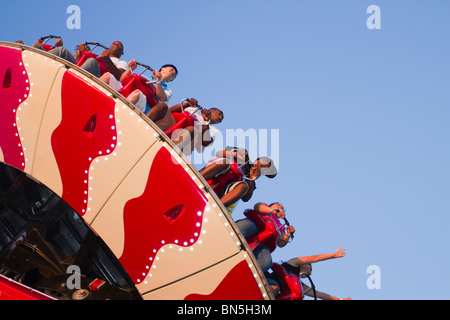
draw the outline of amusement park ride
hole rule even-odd
[[[80,299],[159,299],[181,300],[185,299],[246,300],[275,299],[249,245],[211,187],[169,138],[170,130],[165,133],[127,100],[126,96],[137,88],[144,92],[150,105],[157,101],[146,79],[136,73],[124,82],[124,89],[117,92],[81,68],[49,53],[19,44],[0,42],[0,299]],[[274,271],[283,275],[283,299],[302,299],[301,283],[290,277],[281,266],[275,265]],[[101,68],[106,67],[93,52],[85,52],[79,62],[88,57],[96,58]],[[186,114],[177,119],[189,125],[190,115]],[[80,278],[78,286],[70,286],[73,276]],[[236,167],[230,174],[240,174]],[[74,266],[79,272],[69,272]]]

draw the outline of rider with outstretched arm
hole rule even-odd
[[[310,256],[299,257],[293,258],[283,263],[282,265],[286,270],[287,272],[292,273],[296,275],[300,275],[301,279],[311,275],[312,271],[312,263],[333,259],[341,258],[345,256],[345,249],[339,247],[336,252],[332,253],[321,254]],[[315,290],[317,298],[324,300],[351,300],[351,298],[340,299],[340,298],[330,295],[326,293]],[[310,296],[314,296],[313,293],[306,284],[303,283],[304,291],[306,295]]]

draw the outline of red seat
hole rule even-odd
[[[261,214],[261,213],[254,210],[249,210],[249,209],[244,212],[244,215],[255,223],[259,230],[258,234],[248,238],[247,242],[252,250],[255,250],[265,243],[268,247],[271,253],[276,249],[277,245],[278,232],[277,231],[278,224],[281,225],[278,219],[272,214],[272,218],[270,221],[268,215]]]
[[[56,47],[51,45],[45,44],[42,43],[41,45],[44,49],[44,50],[48,52],[49,50],[50,52],[50,50],[55,48]]]
[[[298,277],[288,273],[285,268],[280,265],[274,262],[271,267],[271,268],[277,275],[281,281],[282,286],[280,294],[276,296],[276,300],[303,300],[302,284]]]
[[[237,163],[233,161],[228,171],[225,173],[219,176],[207,181],[208,183],[212,188],[216,194],[219,194],[228,184],[239,181],[243,181],[244,173]]]
[[[76,64],[76,65],[81,67],[86,61],[87,59],[92,58],[96,59],[97,62],[99,66],[101,75],[102,75],[107,72],[109,72],[109,70],[104,59],[99,56],[98,55],[88,51],[83,51],[81,54],[81,55]]]
[[[149,83],[148,84],[149,80],[137,74],[132,74],[126,78],[122,82],[122,88],[118,92],[122,94],[123,96],[127,97],[133,92],[138,89],[145,95],[147,99],[147,103],[152,107],[159,103],[159,102],[156,96],[156,89],[154,85]]]
[[[186,112],[176,112],[172,113],[172,115],[176,123],[164,131],[168,137],[172,139],[172,136],[175,131],[178,130],[184,129],[192,126],[192,128],[197,120],[197,119],[188,112],[184,111]]]

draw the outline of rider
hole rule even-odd
[[[89,47],[85,44],[81,44],[77,47],[75,55],[73,55],[63,46],[63,42],[61,38],[57,38],[54,45],[55,48],[48,51],[48,52],[72,63],[76,64],[80,57],[83,51],[89,51]],[[100,69],[97,62],[94,58],[88,58],[83,64],[83,65],[79,67],[85,70],[97,77],[100,77]],[[41,50],[45,50],[42,44],[43,40],[39,38],[32,46],[33,47]]]
[[[259,265],[263,272],[268,271],[272,264],[271,253],[278,247],[284,247],[291,239],[295,231],[294,226],[289,226],[285,227],[280,221],[280,219],[285,219],[285,213],[284,206],[280,203],[276,202],[269,205],[261,202],[254,205],[254,210],[264,219],[266,224],[272,221],[275,223],[275,227],[280,229],[275,237],[271,237],[253,252],[257,260]],[[249,218],[247,218],[236,221],[236,225],[244,237],[248,239],[257,235],[263,231],[259,229],[257,223]]]
[[[282,265],[287,272],[295,276],[299,276],[303,279],[311,275],[312,271],[312,263],[332,259],[340,258],[345,256],[345,250],[339,247],[336,252],[332,253],[324,254],[318,254],[318,255],[293,258],[282,264]],[[326,293],[315,290],[317,298],[324,300],[351,300],[351,298],[347,298],[341,299],[337,297],[330,295]],[[272,280],[269,282],[272,286],[272,290],[277,291],[276,287],[273,286],[275,281],[278,286],[278,292],[281,287],[279,280],[273,273],[265,275],[267,278]],[[302,287],[307,289],[304,291],[305,295],[314,296],[313,292],[310,291],[310,287],[302,283]]]
[[[170,108],[170,116],[173,120],[173,124],[175,124],[175,120],[172,115],[174,113],[179,113],[183,111],[188,113],[192,116],[197,119],[194,126],[189,126],[182,128],[176,135],[172,135],[171,138],[178,147],[184,151],[185,155],[189,155],[195,148],[198,152],[202,152],[204,148],[212,144],[218,131],[212,124],[217,124],[222,122],[224,118],[223,112],[217,108],[210,108],[208,109],[200,107],[196,99],[191,98],[179,104],[175,105]],[[197,131],[201,131],[200,138],[196,135]]]
[[[247,150],[240,148],[228,147],[217,153],[216,158],[211,159],[205,167],[200,172],[204,178],[210,185],[219,197],[221,201],[231,214],[234,204],[241,199],[246,203],[250,200],[256,187],[255,181],[262,175],[273,178],[277,175],[277,170],[272,160],[267,157],[261,157],[252,163],[249,158]],[[241,174],[231,175],[228,174],[233,165],[237,166]]]
[[[174,65],[166,64],[161,67],[159,71],[153,71],[153,75],[149,80],[149,85],[153,85],[155,88],[155,95],[159,103],[158,103],[152,107],[147,102],[147,97],[138,89],[135,90],[126,98],[132,103],[141,111],[146,114],[149,118],[163,130],[165,130],[164,125],[164,120],[168,114],[170,115],[168,104],[170,99],[173,94],[172,90],[168,88],[167,83],[172,81],[176,78],[178,71]],[[132,60],[128,65],[129,68],[123,73],[120,79],[121,82],[125,80],[136,68],[137,64],[135,60]],[[123,86],[120,83],[120,87],[115,89],[118,90]]]

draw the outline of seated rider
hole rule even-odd
[[[76,64],[80,57],[83,51],[89,51],[89,47],[85,44],[81,44],[77,47],[75,55],[73,55],[63,46],[63,42],[61,38],[57,38],[55,42],[54,48],[48,51],[48,53],[55,55],[61,58],[74,64]],[[94,58],[88,58],[83,64],[83,65],[79,67],[85,70],[97,77],[100,77],[100,69],[97,62]],[[41,50],[45,50],[43,46],[41,45],[43,41],[42,39],[38,39],[32,46],[33,47]]]
[[[105,61],[109,71],[101,76],[100,79],[115,89],[118,85],[117,82],[121,80],[121,77],[128,67],[128,65],[126,61],[120,59],[124,53],[124,47],[121,41],[114,41],[111,45],[109,49],[104,50],[101,55],[101,57]]]
[[[277,202],[268,205],[261,202],[254,205],[254,211],[258,212],[264,219],[267,223],[272,220],[275,224],[276,228],[281,228],[279,233],[277,233],[276,237],[271,237],[253,252],[262,271],[265,272],[269,270],[272,264],[271,253],[278,247],[284,247],[290,240],[296,229],[292,226],[283,227],[283,225],[279,219],[285,219],[285,213],[283,205]],[[247,218],[236,221],[237,227],[245,238],[249,239],[261,233],[262,231],[255,222],[248,218]]]
[[[160,103],[152,107],[148,105],[146,96],[138,89],[135,90],[126,98],[132,103],[142,112],[148,116],[152,121],[156,123],[164,118],[168,112],[168,102],[173,93],[167,86],[166,82],[171,82],[176,78],[178,71],[174,65],[163,65],[159,71],[154,71],[149,84],[155,86],[156,97]],[[99,78],[118,92],[122,87],[122,83],[137,67],[136,60],[131,60],[118,79],[107,73],[106,73]]]
[[[223,112],[217,108],[211,108],[207,109],[199,107],[197,99],[190,98],[185,102],[175,105],[170,108],[170,117],[173,121],[173,125],[176,123],[172,113],[179,113],[183,111],[188,113],[198,120],[193,126],[189,126],[185,128],[181,128],[177,133],[171,136],[171,138],[178,147],[188,156],[195,148],[198,152],[202,152],[204,148],[212,144],[218,131],[213,125],[222,122],[224,118]],[[201,135],[195,135],[198,131]]]
[[[282,264],[283,268],[289,273],[296,277],[305,278],[311,275],[312,271],[312,263],[332,259],[340,258],[345,256],[345,250],[339,247],[336,252],[327,254],[318,254],[318,255],[293,258]],[[267,277],[272,289],[274,293],[279,293],[282,287],[281,283],[277,276],[273,273],[267,273],[266,277]],[[324,300],[351,300],[351,298],[340,299],[340,298],[330,295],[326,293],[315,290],[317,298]],[[310,291],[310,287],[306,284],[302,283],[304,290],[304,294],[312,297],[315,295]]]
[[[214,159],[210,160],[208,163],[200,172],[204,178],[210,185],[219,197],[221,201],[231,214],[234,204],[241,199],[246,203],[250,200],[256,187],[255,181],[262,175],[273,178],[277,175],[277,170],[272,160],[267,157],[261,157],[252,163],[249,158],[247,150],[240,148],[227,147],[223,151],[219,151]],[[230,174],[233,165],[238,167],[240,174]]]

